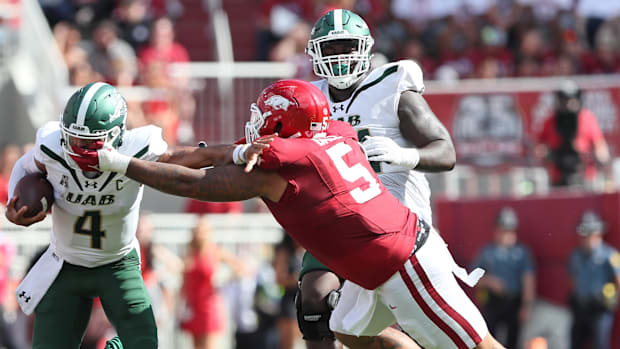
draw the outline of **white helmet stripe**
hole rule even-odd
[[[342,9],[335,9],[334,12],[333,16],[334,20],[334,30],[337,32],[339,32],[343,30],[342,11]]]
[[[83,98],[79,108],[76,123],[79,125],[83,126],[85,122],[85,117],[89,106],[92,99],[96,93],[99,89],[108,84],[100,82],[97,82],[90,87]]]

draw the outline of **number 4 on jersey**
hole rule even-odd
[[[84,215],[77,219],[74,225],[74,231],[76,234],[87,235],[91,236],[91,248],[101,249],[101,238],[105,236],[105,231],[101,230],[101,211],[85,211]],[[90,221],[90,229],[87,229],[87,222]]]

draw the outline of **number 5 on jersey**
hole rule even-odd
[[[353,150],[347,143],[338,143],[326,150],[327,153],[335,165],[342,178],[351,183],[353,183],[362,178],[369,184],[368,188],[362,191],[361,186],[350,191],[350,194],[357,203],[364,203],[377,196],[381,193],[381,188],[376,178],[360,163],[358,163],[350,167],[346,163],[342,157]]]
[[[83,216],[80,217],[79,216],[74,225],[74,231],[76,234],[87,235],[91,237],[91,248],[102,249],[101,242],[101,238],[105,236],[105,231],[101,230],[101,211],[85,211]],[[87,225],[89,221],[90,225]]]

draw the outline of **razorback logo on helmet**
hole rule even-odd
[[[265,101],[265,105],[270,106],[276,110],[288,110],[289,105],[293,103],[292,102],[285,98],[279,95],[274,95],[270,97]]]

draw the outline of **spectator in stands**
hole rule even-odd
[[[552,116],[545,120],[543,127],[538,136],[538,145],[536,149],[537,156],[549,163],[549,172],[552,184],[558,186],[593,184],[596,176],[596,166],[607,164],[610,157],[607,145],[596,118],[593,113],[582,106],[581,91],[573,81],[564,81],[556,94],[556,107]]]
[[[163,137],[166,142],[173,145],[177,143],[178,130],[180,121],[178,109],[179,101],[175,99],[174,86],[166,70],[166,66],[163,62],[153,61],[148,64],[145,68],[142,75],[142,83],[152,91],[150,98],[142,103],[142,110],[145,124],[153,124],[163,129]]]
[[[189,62],[189,54],[185,48],[174,40],[174,27],[172,21],[165,16],[154,21],[151,30],[151,37],[150,41],[147,45],[143,46],[139,54],[139,59],[142,69],[147,68],[151,63],[156,62],[164,64],[165,68],[168,69],[168,64],[178,62]]]
[[[135,54],[133,50],[129,44],[118,37],[118,29],[113,22],[107,20],[99,23],[96,27],[94,32],[92,44],[87,46],[88,58],[89,62],[95,71],[102,75],[106,81],[116,85],[132,85],[137,73],[137,62]]]
[[[496,220],[495,233],[495,241],[485,247],[475,261],[473,266],[485,269],[486,273],[480,280],[477,287],[481,292],[480,302],[483,306],[483,313],[491,332],[497,334],[502,333],[500,328],[505,328],[507,338],[499,340],[509,348],[516,348],[521,324],[528,320],[535,297],[535,280],[534,267],[530,250],[524,245],[517,242],[517,235],[518,219],[515,211],[509,207],[505,207],[499,213]]]
[[[19,342],[15,335],[11,330],[11,326],[7,320],[10,316],[6,316],[7,304],[14,301],[11,287],[9,269],[16,250],[15,245],[1,232],[2,227],[0,224],[0,309],[0,348],[9,349],[20,349]],[[4,214],[3,206],[4,202],[0,202],[0,214]]]
[[[582,63],[585,73],[592,74],[599,74],[620,72],[620,51],[617,43],[618,39],[617,35],[612,29],[612,25],[605,25],[599,29],[597,33],[593,51],[586,52],[582,57]]]
[[[569,271],[574,283],[574,287],[571,298],[571,309],[573,316],[573,323],[571,333],[571,348],[576,349],[586,348],[589,341],[591,349],[606,349],[611,348],[610,344],[614,316],[618,302],[618,292],[620,288],[620,254],[615,248],[604,242],[602,237],[605,231],[604,223],[594,211],[585,211],[576,230],[580,238],[580,245],[572,252],[569,262]]]
[[[294,76],[296,79],[309,80],[314,79],[312,64],[305,52],[310,35],[310,27],[304,22],[299,22],[288,34],[273,47],[270,53],[270,61],[289,62],[296,66],[296,72]]]
[[[182,299],[185,303],[181,317],[181,328],[190,333],[193,339],[194,349],[220,349],[219,341],[225,326],[223,302],[214,284],[214,278],[220,262],[224,262],[231,266],[235,274],[240,275],[244,273],[243,263],[230,253],[218,247],[211,239],[211,229],[206,217],[202,217],[192,232],[192,239],[189,244],[185,264],[185,270],[183,274],[183,284],[181,292]]]
[[[284,234],[281,242],[276,246],[274,258],[274,267],[276,275],[276,281],[284,291],[280,304],[280,313],[278,321],[278,327],[280,335],[280,349],[293,349],[297,340],[301,339],[301,334],[298,327],[296,313],[295,297],[298,288],[299,274],[302,264],[302,257],[305,250],[296,241],[291,238],[289,234]]]
[[[80,45],[82,38],[81,34],[74,25],[67,22],[60,22],[54,26],[53,33],[55,40],[67,66],[70,70],[79,64],[86,61],[88,56],[85,50]]]
[[[268,251],[273,254],[271,246],[253,243],[244,243],[239,246],[237,250],[238,255],[245,261],[249,271],[237,279],[227,283],[223,291],[227,299],[228,309],[235,327],[235,349],[274,348],[279,348],[279,338],[276,324],[281,296],[281,291],[275,280],[275,273],[270,262],[264,262],[265,255],[260,251]]]
[[[151,35],[151,30],[152,22],[148,14],[148,8],[145,0],[122,0],[117,9],[115,21],[117,22],[119,29],[121,38],[131,45],[133,49],[137,52],[143,45],[147,43]]]
[[[258,14],[257,27],[257,60],[268,60],[272,48],[296,26],[301,22],[305,20],[313,23],[318,17],[315,13],[315,5],[312,0],[264,0]]]
[[[144,281],[147,292],[153,306],[154,316],[157,323],[158,330],[159,342],[164,343],[162,334],[174,326],[172,322],[175,311],[175,296],[173,292],[173,288],[170,284],[171,277],[178,275],[183,271],[183,261],[176,255],[165,247],[154,243],[153,240],[153,233],[154,229],[151,220],[151,214],[142,212],[140,216],[136,233],[136,237],[140,243],[140,253],[142,277]]]
[[[82,62],[77,64],[69,69],[69,76],[70,84],[77,86],[83,86],[90,83],[104,80],[103,76],[97,72],[93,70],[92,66],[87,62]]]
[[[21,152],[19,147],[13,144],[8,144],[3,146],[0,150],[0,205],[5,205],[8,201],[8,185],[12,169],[15,163],[19,158],[21,156]]]

